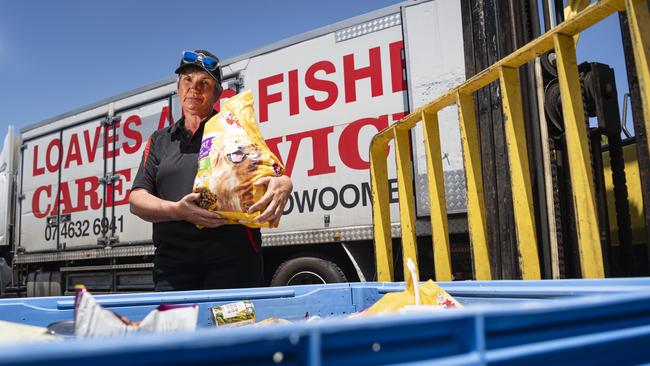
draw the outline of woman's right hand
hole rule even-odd
[[[228,220],[224,219],[218,214],[198,206],[197,202],[200,197],[200,193],[190,193],[177,202],[175,206],[176,217],[180,220],[187,221],[196,225],[209,228],[214,228],[222,226],[228,223]]]

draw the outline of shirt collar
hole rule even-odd
[[[170,130],[171,133],[174,134],[178,132],[181,132],[186,131],[185,126],[185,119],[183,115],[177,122],[173,124]],[[201,125],[205,124],[210,118],[217,114],[217,111],[213,109],[211,113],[205,118],[201,121]]]

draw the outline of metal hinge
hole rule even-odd
[[[104,177],[100,177],[99,179],[99,183],[104,185],[113,183],[121,178],[121,175],[117,174],[119,175],[109,175]]]
[[[121,120],[121,116],[119,115],[118,115],[111,117],[107,117],[101,120],[101,127],[110,126],[116,122]]]
[[[227,87],[230,89],[237,91],[244,85],[244,81],[243,78],[236,78],[228,80],[227,81]]]
[[[53,215],[46,218],[46,225],[49,226],[56,226],[60,223],[64,223],[72,221],[71,220],[71,214],[65,214],[63,215]]]
[[[97,239],[97,244],[107,248],[111,246],[112,244],[119,243],[119,236],[110,236],[108,237],[101,237]]]

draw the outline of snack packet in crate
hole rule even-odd
[[[412,286],[407,286],[407,289],[402,292],[389,293],[385,295],[374,304],[357,315],[368,315],[375,314],[396,313],[407,306],[411,306],[415,304],[415,296]],[[422,285],[418,286],[420,301],[420,305],[432,305],[442,309],[457,308],[462,308],[462,305],[432,280],[429,280]]]
[[[79,337],[121,336],[133,333],[149,333],[154,332],[163,333],[196,330],[198,317],[198,305],[187,306],[175,305],[161,305],[147,314],[143,321],[132,321],[109,310],[102,307],[84,286],[77,285],[76,290],[74,312],[74,334]]]
[[[407,261],[407,266],[410,273],[407,277],[405,291],[399,292],[389,293],[385,295],[370,307],[359,313],[354,316],[362,315],[381,314],[403,312],[417,312],[419,307],[419,309],[428,311],[438,309],[462,308],[462,305],[433,281],[429,280],[422,285],[418,284],[418,277],[415,262],[408,258]]]
[[[269,223],[259,224],[252,220],[261,212],[247,213],[248,209],[264,195],[266,186],[253,184],[260,178],[270,176],[281,176],[284,172],[284,167],[276,156],[270,151],[263,138],[254,117],[253,105],[254,99],[251,91],[246,91],[228,99],[220,112],[209,120],[205,125],[198,159],[198,169],[194,184],[194,192],[200,193],[199,206],[216,212],[233,223],[238,223],[253,227],[269,227]]]
[[[209,308],[210,313],[213,324],[219,327],[223,326],[226,327],[236,327],[255,323],[255,313],[253,303],[248,300],[216,306]]]

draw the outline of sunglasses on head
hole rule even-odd
[[[184,51],[182,54],[182,59],[183,63],[196,64],[200,64],[204,66],[207,70],[213,71],[217,68],[219,64],[219,60],[216,58],[207,56],[201,53],[197,53],[192,51]]]

